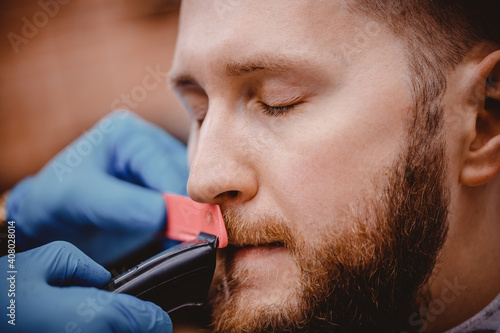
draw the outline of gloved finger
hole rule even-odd
[[[115,169],[118,175],[128,180],[162,192],[171,192],[181,194],[185,194],[188,175],[187,158],[186,148],[182,146],[171,149],[163,147],[160,143],[151,136],[141,135],[137,135],[123,143],[117,154]]]
[[[187,153],[185,145],[157,126],[147,122],[130,112],[116,112],[109,117],[115,120],[119,119],[125,123],[117,140],[120,149],[115,149],[111,168],[115,175],[127,180],[164,192],[171,192],[181,194],[186,194],[186,185],[189,172],[187,164]]]
[[[24,332],[98,332],[102,333],[115,332],[159,332],[172,332],[172,323],[167,314],[160,308],[152,303],[143,301],[132,296],[123,294],[118,294],[94,288],[82,287],[48,287],[35,289],[40,293],[19,307],[19,324],[23,324]],[[51,302],[49,307],[47,302],[49,298]]]
[[[117,152],[116,169],[123,177],[131,181],[162,192],[171,192],[181,194],[186,194],[186,186],[189,173],[187,165],[187,153],[185,147],[174,147],[180,142],[176,142],[170,147],[166,148],[159,144],[160,141],[151,136],[142,135],[131,138],[123,143],[119,152]],[[165,133],[164,140],[176,140],[170,137]]]
[[[67,200],[71,203],[79,203],[74,207],[68,206],[67,209],[71,211],[78,209],[79,222],[85,225],[93,224],[98,226],[101,230],[107,230],[115,232],[145,232],[154,233],[160,230],[164,226],[166,219],[166,207],[161,193],[156,191],[121,180],[108,175],[104,175],[98,178],[95,183],[86,183],[80,185],[78,196],[75,200]]]
[[[181,150],[185,149],[185,145],[172,136],[159,126],[149,122],[143,119],[131,111],[125,110],[119,110],[113,112],[107,117],[114,123],[124,122],[122,127],[126,129],[125,134],[132,132],[136,133],[145,134],[151,137],[161,146],[171,152],[175,151],[177,149]]]
[[[17,222],[18,213],[19,209],[19,205],[26,193],[30,191],[33,185],[34,181],[34,176],[28,176],[21,181],[11,190],[10,190],[5,203],[6,211],[8,215],[6,217],[8,221],[12,220]]]
[[[29,261],[35,265],[40,266],[46,281],[49,284],[60,286],[78,285],[79,286],[95,286],[100,287],[107,283],[111,278],[111,274],[101,266],[95,262],[73,245],[69,243],[61,241],[57,241],[48,244],[36,249],[25,252],[23,256],[18,260],[22,266],[23,261]],[[23,268],[31,269],[34,267],[24,267]]]
[[[153,303],[140,300],[132,296],[124,294],[113,294],[113,301],[103,310],[102,318],[106,319],[115,332],[161,332],[165,333],[172,332],[172,323],[168,315],[159,307]]]

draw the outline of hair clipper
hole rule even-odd
[[[111,280],[104,289],[115,292],[129,294],[144,300],[153,302],[168,312],[187,306],[198,306],[203,305],[207,297],[215,269],[217,248],[226,247],[228,240],[222,216],[219,206],[197,203],[186,197],[169,194],[164,194],[168,215],[165,236],[170,239],[178,240],[184,242],[152,257]]]

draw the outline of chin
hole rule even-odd
[[[273,331],[273,328],[258,328],[271,318],[283,317],[283,322],[289,322],[292,316],[296,322],[297,316],[297,309],[300,302],[300,271],[290,251],[282,246],[265,246],[230,247],[223,256],[222,264],[218,266],[215,279],[216,289],[212,304],[213,316],[216,320],[214,331],[219,332],[256,332]]]

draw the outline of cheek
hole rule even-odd
[[[286,218],[296,224],[304,234],[324,231],[324,224],[341,220],[365,198],[372,198],[375,190],[374,183],[383,182],[389,168],[402,148],[403,121],[398,110],[391,114],[383,109],[370,111],[381,116],[375,117],[365,116],[369,110],[350,108],[353,112],[322,115],[318,121],[310,117],[299,122],[293,132],[297,134],[285,140],[278,153],[274,154],[271,163],[280,166],[273,168],[268,179],[276,193],[274,197]]]

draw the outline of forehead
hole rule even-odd
[[[243,62],[256,56],[269,55],[279,56],[285,54],[287,58],[308,59],[328,64],[335,63],[350,62],[360,57],[374,44],[390,43],[389,33],[382,33],[383,29],[380,25],[361,15],[348,10],[345,1],[323,0],[253,0],[249,1],[237,0],[185,0],[182,5],[180,29],[174,68],[181,67],[185,71],[188,66],[191,71],[199,73],[209,66],[216,67],[230,61]]]
[[[344,1],[332,0],[211,0],[188,0],[183,2],[182,14],[182,26],[190,31],[211,35],[215,33],[222,38],[234,33],[243,33],[242,37],[256,36],[261,37],[287,31],[297,33],[296,37],[309,38],[313,37],[320,38],[324,32],[320,27],[325,28],[325,24],[329,25],[333,22],[344,21],[348,13]],[[311,37],[310,32],[315,32],[318,34]]]

